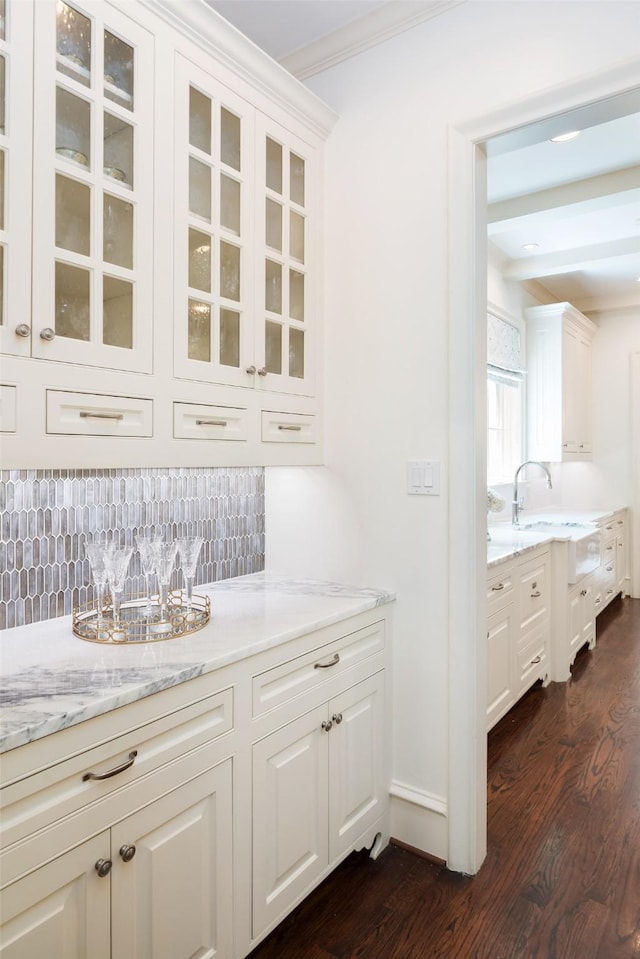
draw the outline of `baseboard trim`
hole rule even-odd
[[[391,806],[390,811],[390,834],[398,844],[402,844],[418,854],[445,864],[448,857],[448,827],[447,804],[443,798],[400,782],[393,780],[390,787]]]

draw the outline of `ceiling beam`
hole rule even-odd
[[[550,254],[528,257],[512,261],[505,269],[503,274],[506,279],[519,281],[579,271],[597,262],[640,253],[640,238],[632,237],[619,240],[586,246]]]
[[[513,220],[522,220],[520,225],[526,226],[527,218],[547,214],[556,219],[561,212],[573,216],[588,211],[640,201],[640,164],[620,170],[576,181],[562,185],[490,204],[488,208],[488,221],[489,235],[503,232],[507,227],[514,229]]]

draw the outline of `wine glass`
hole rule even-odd
[[[161,534],[136,532],[135,536],[136,544],[140,557],[142,570],[145,580],[145,587],[147,603],[144,612],[145,617],[150,617],[153,611],[152,602],[152,593],[151,588],[152,578],[156,571],[156,562],[154,550],[154,543],[161,541]]]
[[[85,544],[85,553],[90,563],[92,575],[96,590],[97,598],[97,621],[98,625],[102,625],[104,618],[105,595],[107,580],[107,554],[111,547],[111,543],[96,540]]]
[[[160,596],[160,616],[161,622],[166,621],[168,612],[168,592],[170,581],[176,558],[178,546],[176,542],[171,542],[155,541],[152,546],[155,563],[155,571],[157,576]]]
[[[107,577],[112,597],[114,622],[120,622],[122,595],[124,583],[134,547],[112,547],[106,551],[106,565]]]
[[[193,585],[198,558],[203,544],[203,537],[194,537],[192,538],[180,538],[177,543],[180,559],[181,568],[185,583],[186,589],[186,608],[187,614],[191,612],[193,597]]]

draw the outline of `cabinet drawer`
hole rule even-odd
[[[253,677],[253,715],[257,716],[280,705],[336,676],[385,648],[384,622],[378,622],[287,662],[281,664]]]
[[[174,402],[174,437],[188,439],[246,441],[248,436],[248,411],[244,408],[235,408],[211,405],[201,405],[178,402]]]
[[[509,566],[504,568],[501,572],[488,578],[487,583],[487,612],[489,616],[495,611],[507,605],[513,600],[514,594],[514,568]]]
[[[317,443],[317,418],[311,415],[267,411],[263,410],[261,421],[261,438],[263,442],[292,443]]]
[[[0,385],[0,432],[10,433],[16,432],[17,422],[17,390],[15,386],[9,385]]]
[[[159,719],[5,787],[0,792],[0,846],[5,847],[46,826],[140,779],[159,767],[220,736],[233,728],[233,689],[226,689]]]
[[[546,673],[547,649],[546,637],[547,633],[543,631],[537,633],[517,650],[517,679],[519,691],[523,691]]]
[[[548,621],[550,613],[549,578],[548,552],[541,557],[519,567],[520,593],[520,611],[521,615],[520,632],[521,638],[529,634],[532,629],[540,627]]]
[[[46,428],[47,434],[101,436],[151,437],[153,432],[153,400],[147,399],[52,390],[47,390],[46,403],[47,424]]]

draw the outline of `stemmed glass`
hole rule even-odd
[[[191,612],[193,597],[193,585],[198,558],[203,544],[203,537],[195,537],[193,538],[182,538],[177,541],[178,550],[180,555],[180,564],[186,587],[186,608],[187,614]]]
[[[167,542],[155,541],[152,546],[155,563],[155,569],[158,580],[160,599],[160,616],[161,622],[165,622],[168,614],[168,593],[170,581],[176,558],[178,546],[176,542]]]
[[[96,590],[97,598],[97,625],[102,625],[104,621],[105,592],[108,577],[107,572],[107,554],[111,547],[110,543],[102,541],[94,541],[86,544],[85,549],[85,553],[89,561]]]
[[[113,610],[113,618],[116,623],[120,621],[122,594],[124,583],[134,547],[113,547],[106,550],[106,565],[107,577],[112,596]]]
[[[153,611],[151,586],[152,578],[156,571],[156,562],[154,548],[155,543],[161,541],[160,535],[152,533],[148,534],[136,532],[135,536],[136,540],[136,544],[140,557],[143,574],[145,579],[146,605],[143,616],[150,617]]]

